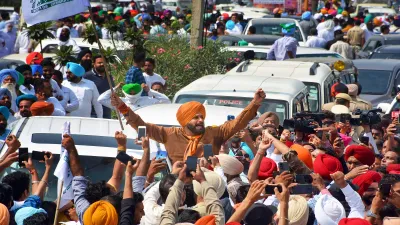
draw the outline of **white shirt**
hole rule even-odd
[[[306,44],[307,47],[321,48],[325,48],[327,41],[325,41],[325,39],[315,36],[309,36],[307,41]]]
[[[161,216],[162,213],[164,208],[164,204],[162,205],[158,205],[157,202],[158,200],[161,196],[159,192],[159,182],[150,188],[144,196],[144,200],[143,201],[145,216],[143,216],[141,220],[140,225],[158,225],[160,224]]]
[[[63,81],[62,85],[72,90],[75,94],[79,101],[79,108],[74,111],[69,113],[69,116],[84,117],[91,117],[91,111],[93,106],[98,118],[103,118],[103,109],[101,105],[97,100],[99,96],[98,90],[96,86],[92,81],[82,78],[79,83],[73,83],[66,80]]]
[[[159,82],[163,84],[164,85],[165,85],[165,81],[159,74],[153,73],[153,75],[149,75],[145,72],[143,72],[143,75],[146,81],[146,85],[150,88],[151,88],[152,84],[156,82]]]
[[[364,30],[364,34],[365,40],[366,42],[372,35],[373,37],[374,33],[373,31],[369,31],[367,27],[365,26],[361,28]]]
[[[337,41],[337,42],[333,44],[330,48],[330,52],[331,51],[338,53],[344,57],[344,58],[349,59],[353,59],[353,55],[352,48],[349,44],[342,41]]]
[[[241,34],[243,31],[243,27],[239,22],[235,24],[235,26],[240,32]]]
[[[19,86],[19,91],[24,94],[28,94],[35,95],[35,91],[33,85],[30,85],[31,87],[30,91],[27,87],[24,86],[24,85],[20,85],[22,86]]]
[[[28,53],[28,51],[31,45],[28,35],[27,30],[23,30],[17,37],[14,48],[14,52],[17,53]]]
[[[71,89],[64,86],[62,86],[61,89],[63,92],[63,100],[59,102],[63,107],[67,113],[69,113],[78,109],[79,107],[79,101],[75,94]]]
[[[333,30],[323,29],[322,31],[318,33],[318,37],[322,38],[326,41],[328,41],[326,42],[330,41],[334,39],[334,32]]]
[[[133,110],[135,110],[140,107],[156,104],[171,103],[171,102],[167,96],[161,93],[154,91],[150,89],[148,93],[148,96],[140,96],[138,93],[139,97],[135,99],[131,99],[124,93],[127,96],[121,99],[125,104]],[[104,106],[112,109],[113,107],[111,104],[111,90],[107,90],[107,91],[100,95],[98,99],[98,102]]]
[[[80,48],[75,41],[76,40],[74,40],[70,38],[71,39],[67,39],[69,40],[65,42],[59,41],[58,45],[61,46],[73,46],[73,49],[72,49],[74,53],[78,54],[81,50]]]
[[[54,113],[53,111],[52,116],[65,116],[66,114],[65,110],[58,100],[54,97],[51,97],[47,99],[46,102],[51,103],[54,105]]]
[[[357,192],[352,189],[350,185],[345,186],[347,187],[341,189],[350,208],[350,212],[348,216],[348,218],[364,218],[365,207],[362,200],[360,196]]]
[[[238,23],[237,23],[232,30],[226,29],[226,31],[228,34],[235,35],[240,35],[242,32],[244,30],[239,28],[242,27],[239,23],[239,27],[238,25],[237,27]]]
[[[62,91],[55,80],[51,79],[50,78],[50,82],[53,90],[53,97],[62,96],[63,96],[63,92]]]

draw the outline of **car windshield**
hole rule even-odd
[[[215,96],[210,96],[188,95],[182,95],[177,98],[176,103],[182,104],[191,101],[196,101],[207,105],[228,106],[228,107],[245,108],[252,100],[252,98],[240,97]],[[258,111],[261,113],[272,111],[278,114],[280,121],[282,121],[286,118],[288,110],[288,101],[265,99],[262,104]]]
[[[373,59],[400,59],[400,54],[398,53],[373,53],[370,58]]]
[[[282,28],[281,29],[280,23],[275,24],[269,23],[267,24],[253,24],[252,27],[253,25],[256,29],[256,34],[269,35],[276,35],[280,36]],[[294,36],[299,42],[303,42],[303,37],[302,39],[301,33],[298,27],[296,27],[295,35]]]
[[[391,78],[391,71],[377,70],[358,70],[358,80],[360,83],[362,87],[362,94],[378,95],[382,95],[386,93],[388,89]]]
[[[316,83],[309,83],[305,82],[306,87],[307,86],[309,93],[308,102],[309,100],[309,111],[313,112],[317,112],[320,110],[319,107],[319,101],[320,89],[318,84]]]

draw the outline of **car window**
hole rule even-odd
[[[392,71],[376,70],[358,70],[358,80],[362,87],[362,94],[381,95],[386,94],[390,84]]]
[[[309,111],[314,112],[318,112],[319,110],[320,96],[319,98],[320,93],[319,86],[317,83],[305,83],[306,87],[307,86],[309,94],[308,99],[309,107]]]
[[[281,36],[282,30],[280,24],[258,24],[254,25],[253,23],[253,25],[256,29],[256,34],[271,35],[276,35]],[[303,40],[301,33],[298,27],[296,27],[296,30],[294,36],[297,40],[297,41],[302,42]]]
[[[377,41],[375,48],[375,49],[383,45],[384,44],[380,41]]]
[[[55,54],[57,49],[58,49],[58,44],[48,44],[50,45],[46,45],[41,52],[44,53],[51,53]]]
[[[398,53],[383,53],[375,52],[371,55],[370,59],[400,59],[400,54]]]
[[[363,51],[367,51],[370,52],[374,51],[375,47],[377,43],[377,40],[370,40],[367,44],[365,48],[364,47]]]

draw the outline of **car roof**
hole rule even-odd
[[[254,50],[252,51],[257,52],[268,53],[272,46],[273,45],[258,45],[256,46],[228,46],[227,49],[234,51],[239,51],[244,52],[250,50]],[[297,49],[296,54],[334,54],[336,53],[322,48],[313,48],[307,47],[297,46]]]
[[[22,61],[24,65],[26,61],[26,57],[30,54],[28,53],[19,53],[17,54],[12,54],[5,56],[2,58],[1,59],[1,60],[5,59],[10,60]],[[44,53],[44,58],[53,58],[57,55],[56,54],[50,53]]]
[[[243,40],[244,40],[247,42],[258,46],[259,45],[267,45],[271,44],[272,45],[276,40],[280,38],[280,36],[272,35],[226,35],[218,37],[218,41],[225,42],[223,41],[228,41],[237,42]]]
[[[117,145],[114,136],[116,131],[121,130],[118,120],[76,117],[60,117],[45,116],[39,117],[22,118],[13,124],[12,134],[15,134],[21,143],[21,147],[27,147],[31,153],[32,150],[41,151],[45,150],[59,155],[61,148],[61,135],[64,123],[68,121],[71,123],[71,135],[74,139],[76,145],[80,155],[104,157],[115,157]],[[124,125],[124,134],[128,137],[127,153],[140,159],[143,151],[141,146],[135,144],[133,139],[136,139],[137,135],[136,131],[128,125]],[[155,142],[150,145],[152,155],[156,156],[157,148]],[[4,154],[6,147],[3,147],[1,154]]]
[[[176,118],[176,114],[179,108],[183,104],[155,104],[149,106],[143,107],[136,110],[135,109],[135,113],[139,115],[143,120],[147,122],[151,121],[151,123],[156,124],[168,126],[175,126],[180,127],[179,123]],[[239,108],[222,106],[208,105],[204,105],[206,110],[205,125],[208,126],[218,126],[223,124],[226,120],[228,115],[232,115],[237,116],[241,113],[243,109]]]
[[[252,19],[251,22],[252,25],[263,24],[269,24],[286,23],[294,23],[298,24],[298,21],[296,19],[288,18],[254,18],[256,19]]]
[[[313,62],[282,61],[273,61],[253,60],[249,62],[245,61],[240,64],[227,73],[227,75],[247,75],[251,76],[272,77],[283,77],[297,79],[303,82],[317,82],[321,83],[326,80],[327,77],[331,75],[331,71],[330,67],[324,64],[316,64]],[[311,70],[313,70],[314,75],[311,75]],[[251,80],[255,78],[252,77]]]
[[[0,70],[5,69],[14,69],[19,66],[25,64],[25,62],[20,60],[14,59],[9,59],[1,58],[0,61]]]
[[[358,60],[353,60],[353,62],[357,69],[366,70],[392,70],[397,67],[400,67],[400,60],[390,59],[372,59],[374,60],[368,59],[356,59]]]
[[[389,34],[387,35],[374,35],[370,37],[373,38],[388,40],[399,40],[400,38],[400,34]]]
[[[374,50],[374,53],[400,53],[400,45],[385,45],[381,46]]]
[[[194,81],[176,93],[175,98],[180,95],[186,94],[189,95],[231,96],[252,98],[255,92],[258,88],[262,88],[266,93],[266,98],[269,99],[283,100],[290,101],[292,97],[303,91],[305,91],[307,88],[301,81],[288,78],[284,78],[255,76],[250,79],[246,76],[238,75],[207,75]]]

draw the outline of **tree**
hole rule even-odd
[[[72,49],[73,49],[73,46],[60,46],[60,48],[58,49],[56,49],[56,55],[54,58],[56,64],[60,66],[60,68],[64,67],[67,63],[68,62],[74,62],[78,61],[73,57],[74,53]]]

